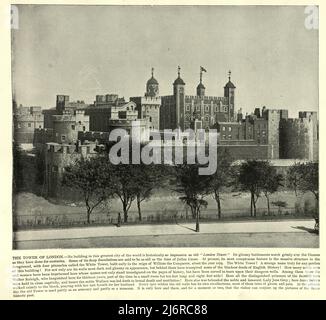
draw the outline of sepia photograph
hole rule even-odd
[[[12,188],[12,249],[17,250],[103,248],[202,247],[221,248],[319,248],[319,39],[317,6],[304,6],[138,5],[70,5],[16,4],[11,6],[12,132],[13,167]]]

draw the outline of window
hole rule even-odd
[[[65,135],[61,135],[61,139],[63,143],[66,139],[66,136]]]
[[[85,125],[84,127],[83,125],[83,131],[87,130],[86,129]]]
[[[72,130],[75,130],[75,125],[71,125]]]
[[[215,106],[215,112],[218,112],[218,106]]]
[[[205,106],[205,111],[208,112],[209,112],[209,106]]]
[[[224,141],[226,139],[226,135],[225,135],[222,136]]]
[[[205,121],[209,121],[209,116],[205,116]]]
[[[226,129],[223,125],[222,130],[223,131],[227,130]]]
[[[232,131],[232,127],[229,127],[228,130],[229,132]]]
[[[232,135],[228,135],[228,138],[231,139],[232,137]]]
[[[196,107],[196,111],[200,111],[200,106],[198,104]]]
[[[31,127],[31,123],[28,123],[28,127]]]
[[[186,107],[186,111],[190,111],[190,106],[188,104]]]
[[[17,126],[19,128],[21,128],[21,124],[19,122]]]

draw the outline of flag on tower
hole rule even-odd
[[[201,65],[200,69],[201,67],[201,71],[206,72],[208,71],[203,67]]]

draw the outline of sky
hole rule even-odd
[[[55,107],[56,94],[68,94],[71,100],[83,100],[88,103],[93,103],[96,94],[115,93],[122,97],[140,96],[144,94],[146,82],[150,77],[151,67],[155,68],[154,75],[159,83],[160,95],[172,95],[172,84],[177,76],[177,66],[181,66],[181,76],[186,84],[185,90],[187,95],[194,95],[199,81],[199,70],[202,65],[207,71],[203,76],[203,82],[206,88],[206,96],[223,96],[223,88],[228,79],[228,70],[232,71],[231,78],[236,87],[235,107],[249,113],[257,106],[266,106],[270,108],[287,108],[293,118],[301,110],[318,111],[318,30],[306,30],[304,23],[305,15],[303,6],[85,6],[51,5],[19,5],[19,28],[12,31],[12,52],[13,88],[18,104],[29,106]]]

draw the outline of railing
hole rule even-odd
[[[48,227],[73,226],[79,226],[87,224],[86,221],[86,210],[83,212],[81,207],[81,213],[57,214],[49,214],[21,215],[13,215],[13,226],[15,229],[20,228]],[[190,221],[194,220],[189,209],[185,210],[163,210],[154,212],[147,210],[142,210],[142,223],[150,222],[150,223]],[[295,208],[284,208],[279,211],[277,208],[271,208],[270,213],[267,213],[267,208],[258,208],[256,212],[256,218],[267,218],[275,216],[282,217],[299,215],[301,216],[305,214],[302,212],[297,212]],[[110,224],[116,224],[118,219],[118,212],[116,211],[106,213],[92,213],[90,219],[91,225]],[[225,220],[236,218],[246,218],[251,217],[250,210],[246,209],[222,209],[221,217]],[[214,221],[218,219],[217,209],[204,209],[200,214],[200,219],[203,221]],[[128,223],[139,223],[138,211],[130,211],[128,214]],[[121,217],[123,221],[123,214],[121,211]]]

